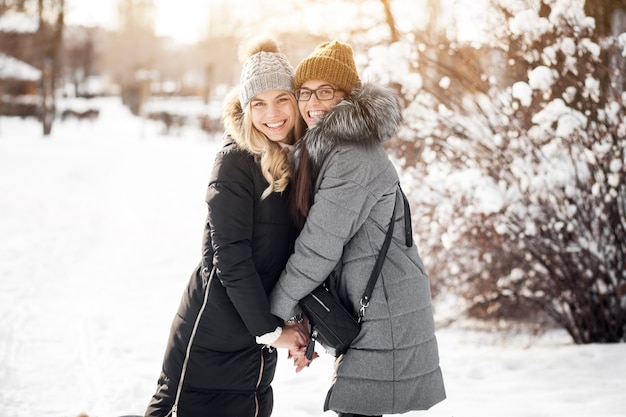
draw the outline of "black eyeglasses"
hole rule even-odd
[[[340,90],[330,87],[323,87],[315,90],[311,90],[306,88],[302,88],[295,91],[295,96],[298,101],[309,101],[312,95],[315,94],[316,98],[321,101],[327,101],[333,99],[335,95],[335,92]]]

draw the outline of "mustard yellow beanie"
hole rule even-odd
[[[314,51],[297,66],[295,76],[294,85],[295,89],[299,89],[303,83],[309,80],[322,80],[331,83],[342,90],[349,92],[354,88],[361,84],[353,57],[353,50],[348,44],[338,41],[330,41],[318,45]]]

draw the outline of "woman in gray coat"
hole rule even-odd
[[[324,405],[324,410],[334,410],[341,416],[372,416],[428,409],[446,397],[439,361],[432,309],[429,281],[416,247],[405,234],[405,216],[411,216],[404,208],[397,172],[381,144],[392,137],[401,120],[401,110],[398,100],[390,90],[372,85],[361,86],[350,45],[334,41],[322,44],[296,68],[295,86],[300,112],[310,128],[298,144],[295,200],[292,206],[302,229],[295,245],[295,249],[270,297],[272,312],[286,320],[300,313],[298,302],[326,279],[333,269],[339,278],[334,284],[345,304],[351,306],[355,316],[360,306],[359,302],[385,237],[395,205],[399,204],[393,238],[363,321],[361,331],[347,352],[336,359],[336,374]]]

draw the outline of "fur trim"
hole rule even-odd
[[[365,84],[361,87],[353,90],[350,96],[340,102],[315,126],[307,131],[304,142],[307,150],[313,177],[316,178],[320,168],[329,152],[338,144],[345,143],[351,143],[367,147],[373,146],[390,140],[402,121],[402,109],[398,98],[391,89],[371,84]]]
[[[234,140],[237,145],[243,149],[250,151],[247,145],[243,139],[243,119],[244,115],[239,98],[239,88],[237,87],[231,89],[224,99],[222,111],[222,121],[225,129],[225,133]]]
[[[250,40],[245,44],[241,45],[238,51],[238,55],[239,63],[243,65],[247,59],[258,53],[262,52],[273,53],[280,53],[279,43],[276,39],[271,36],[260,36]]]

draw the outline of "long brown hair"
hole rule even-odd
[[[290,194],[289,207],[289,211],[293,221],[300,231],[302,230],[313,201],[313,181],[311,168],[306,143],[306,135],[298,144],[298,151],[296,165],[297,168],[293,174],[293,187]]]

